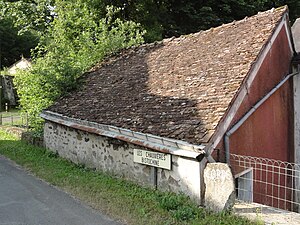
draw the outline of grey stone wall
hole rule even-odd
[[[172,169],[168,170],[157,168],[157,171],[150,166],[140,164],[133,162],[133,149],[142,149],[151,150],[119,140],[90,133],[78,130],[48,121],[46,121],[44,128],[44,145],[49,149],[56,152],[61,156],[70,160],[75,163],[83,164],[90,168],[95,168],[101,171],[107,172],[132,181],[144,186],[153,186],[153,171],[157,176],[157,189],[165,191],[182,192],[188,195],[195,201],[200,204],[201,200],[200,177],[200,163],[195,160],[172,155]]]

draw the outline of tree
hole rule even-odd
[[[1,8],[0,15],[7,18],[11,19],[13,22],[15,27],[18,28],[19,32],[20,33],[28,31],[34,31],[40,34],[43,34],[47,27],[52,22],[54,18],[53,9],[54,4],[54,0],[0,0],[0,4]]]
[[[197,32],[203,30],[236,20],[240,20],[247,16],[251,16],[260,11],[264,11],[269,9],[288,4],[290,11],[290,17],[293,22],[300,14],[300,0],[258,0],[254,1],[250,0],[143,0],[139,1],[123,0],[104,0],[106,4],[112,4],[116,6],[124,8],[122,15],[118,16],[124,19],[139,22],[147,32],[145,38],[147,42],[150,42],[164,38]]]
[[[0,69],[3,69],[4,67],[8,67],[14,63],[17,59],[21,58],[21,54],[25,57],[30,57],[30,53],[31,49],[35,47],[37,45],[38,41],[38,37],[33,34],[34,33],[28,32],[24,32],[23,34],[19,35],[18,33],[18,29],[13,26],[13,22],[11,20],[7,19],[0,19],[0,65],[1,65]]]
[[[120,12],[120,9],[116,9],[112,7],[107,7],[107,12],[105,16],[99,19],[99,15],[96,9],[91,7],[90,2],[81,0],[71,1],[57,0],[54,11],[56,15],[53,21],[41,38],[33,58],[34,63],[32,69],[28,71],[23,71],[17,74],[15,81],[23,110],[29,114],[29,122],[32,127],[39,128],[41,124],[39,117],[41,110],[52,104],[57,98],[76,86],[78,77],[106,56],[121,49],[142,43],[144,33],[136,23],[129,21],[123,21],[115,16]]]
[[[19,59],[20,59],[22,54],[25,57],[30,57],[31,49],[35,47],[38,43],[39,37],[36,32],[28,29],[26,31],[24,28],[23,32],[20,32],[21,28],[16,25],[15,18],[18,14],[17,12],[13,12],[11,8],[11,2],[0,1],[0,69],[3,69],[3,67],[7,67],[11,65]]]

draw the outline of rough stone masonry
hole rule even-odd
[[[135,182],[144,186],[153,186],[152,179],[152,166],[145,165],[138,163],[134,163],[133,154],[134,149],[141,149],[153,151],[149,149],[112,138],[102,136],[71,128],[58,124],[46,121],[44,129],[44,143],[47,148],[57,153],[62,157],[66,158],[77,164],[84,164],[85,166],[109,173]],[[157,168],[155,174],[157,182],[156,186],[159,190],[176,192],[178,193],[182,192],[188,195],[195,201],[201,203],[200,170],[200,165],[198,161],[194,159],[172,155],[171,166],[171,170],[161,168]]]
[[[205,203],[206,207],[214,211],[219,212],[223,210],[227,210],[233,207],[235,200],[235,190],[234,179],[230,168],[227,164],[223,163],[208,163],[204,171],[204,182],[206,186],[205,193]]]

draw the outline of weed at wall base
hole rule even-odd
[[[257,224],[246,219],[238,217],[230,213],[219,214],[215,214],[198,207],[186,196],[182,194],[167,193],[141,187],[131,182],[112,177],[104,173],[76,165],[43,148],[33,146],[22,141],[15,137],[0,130],[0,154],[5,156],[13,160],[40,178],[66,191],[94,208],[105,212],[111,216],[122,221],[126,221],[126,224],[153,224],[157,225],[162,224],[239,224]]]

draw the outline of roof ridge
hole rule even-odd
[[[246,20],[251,19],[265,15],[269,13],[273,13],[275,11],[282,11],[282,16],[288,9],[287,5],[276,8],[273,8],[269,10],[261,12],[261,11],[256,14],[251,16],[247,16],[240,20],[235,20],[231,22],[227,23],[214,27],[212,27],[206,30],[200,30],[200,31],[195,33],[187,34],[182,35],[174,39],[178,39],[182,37],[198,35],[199,34],[208,32],[216,30],[223,28],[228,27],[232,25],[236,25],[248,21]]]
[[[276,8],[273,8],[269,10],[261,12],[259,12],[256,14],[251,16],[247,16],[240,20],[235,20],[229,23],[226,23],[216,27],[212,27],[206,30],[201,30],[197,32],[188,34],[184,34],[177,37],[173,36],[169,38],[165,38],[161,40],[150,43],[144,43],[140,45],[137,45],[122,49],[119,51],[112,53],[108,55],[101,61],[95,64],[88,72],[92,72],[100,68],[101,66],[112,63],[124,57],[134,53],[139,50],[142,49],[147,48],[149,49],[162,44],[166,44],[171,43],[175,41],[180,41],[188,37],[193,37],[197,36],[201,34],[205,34],[211,32],[218,31],[216,30],[222,29],[245,22],[250,19],[257,18],[270,13],[274,13],[274,11],[282,11],[282,16],[287,10],[288,12],[288,7],[287,5]]]

